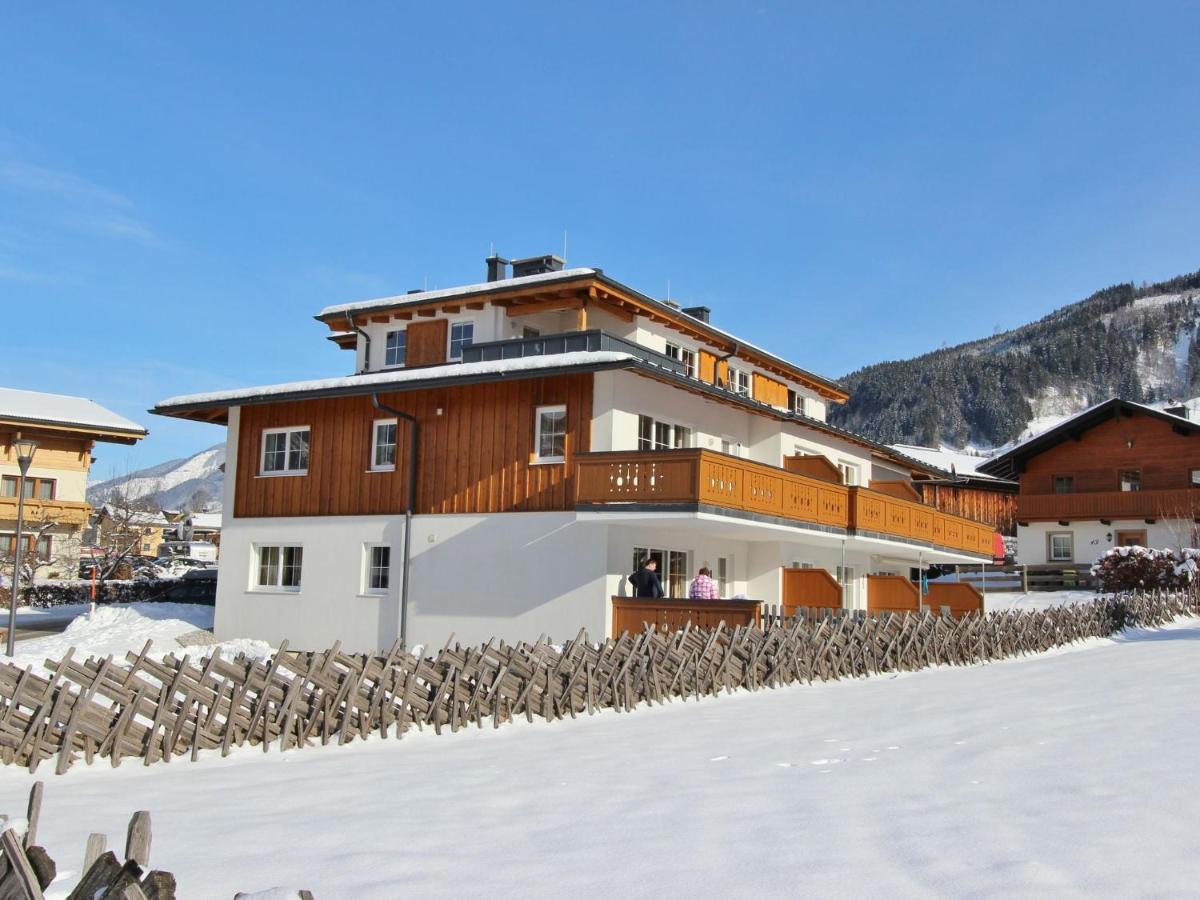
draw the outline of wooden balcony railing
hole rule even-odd
[[[1038,520],[1050,520],[1140,518],[1194,518],[1200,514],[1200,490],[1175,490],[1090,492],[1059,494],[1018,494],[1017,499],[1017,517],[1019,521]]]
[[[92,508],[89,504],[82,502],[55,500],[25,499],[24,510],[26,528],[32,523],[52,521],[63,525],[86,526]],[[0,497],[0,519],[15,520],[17,515],[18,500],[14,497]]]
[[[612,634],[616,636],[626,631],[633,633],[641,632],[647,623],[663,631],[679,630],[689,623],[698,628],[716,628],[722,621],[729,627],[760,624],[760,602],[748,600],[695,600],[612,597]]]
[[[737,457],[700,449],[661,451],[600,452],[576,455],[576,499],[579,504],[653,503],[658,504],[699,503],[845,529],[859,529],[889,536],[921,541],[989,557],[993,549],[993,531],[986,525],[936,510],[917,502],[858,487],[847,487]]]

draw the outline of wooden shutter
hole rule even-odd
[[[699,360],[698,365],[698,376],[700,380],[709,383],[713,383],[715,370],[716,358],[714,354],[701,350],[698,355]]]
[[[448,319],[436,319],[430,321],[410,324],[407,328],[406,367],[439,364],[447,361]]]
[[[755,372],[753,376],[753,395],[755,400],[774,406],[787,407],[787,388],[785,384]]]

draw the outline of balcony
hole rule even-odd
[[[685,450],[593,453],[576,455],[576,501],[581,506],[657,505],[662,506],[706,505],[851,532],[855,534],[916,542],[989,557],[993,550],[993,531],[986,525],[944,513],[922,504],[861,487],[849,487],[705,449]]]
[[[463,362],[495,361],[535,356],[554,355],[573,352],[595,352],[606,351],[627,353],[636,358],[678,375],[687,375],[686,368],[682,362],[639,344],[597,329],[475,343],[463,347]]]
[[[1036,520],[1065,521],[1085,519],[1127,519],[1196,518],[1200,513],[1200,490],[1177,490],[1085,492],[1058,494],[1019,494],[1017,498],[1017,519],[1022,522]]]
[[[55,500],[25,499],[24,512],[26,524],[52,521],[62,525],[86,526],[92,507],[86,503],[70,501]],[[18,501],[16,497],[0,497],[0,519],[16,521]]]

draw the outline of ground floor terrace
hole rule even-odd
[[[1017,562],[1027,565],[1053,564],[1072,565],[1087,568],[1114,546],[1139,546],[1161,548],[1196,547],[1200,527],[1193,518],[1115,517],[1088,519],[1075,518],[1050,521],[1020,522],[1017,529]]]
[[[463,643],[574,637],[581,629],[598,638],[653,622],[666,625],[715,615],[731,624],[752,620],[766,607],[797,609],[916,610],[925,605],[961,612],[980,608],[979,596],[968,585],[936,586],[924,596],[913,579],[918,568],[938,563],[980,563],[980,556],[838,529],[724,515],[708,510],[649,511],[631,507],[557,512],[480,515],[423,515],[413,518],[408,615],[409,644],[440,645],[451,636]],[[404,518],[396,516],[232,519],[224,529],[216,614],[217,637],[251,637],[301,648],[321,648],[340,640],[346,649],[360,651],[389,647],[399,634]],[[650,608],[635,601],[628,577],[645,557],[655,559],[668,599]],[[711,569],[722,600],[682,603],[699,568]]]

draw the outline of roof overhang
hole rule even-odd
[[[3,415],[0,419],[0,430],[47,432],[80,439],[89,439],[108,443],[133,444],[147,436],[149,432],[145,429],[135,430],[120,429],[82,423]]]

